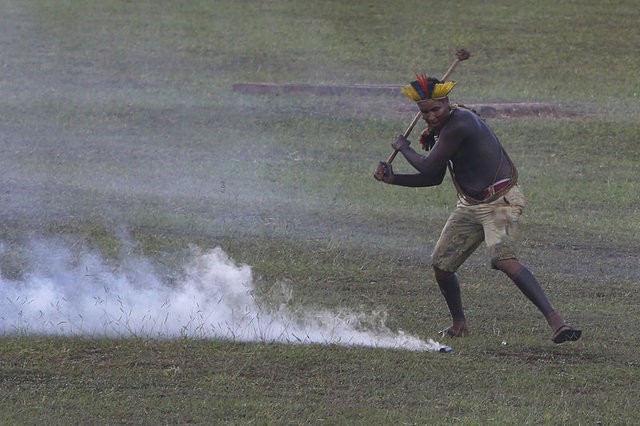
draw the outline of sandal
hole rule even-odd
[[[554,343],[559,344],[569,341],[576,341],[580,339],[582,332],[581,330],[577,330],[570,327],[566,325],[563,325],[555,332],[551,339]]]

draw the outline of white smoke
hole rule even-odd
[[[291,289],[283,284],[275,285],[270,293],[258,298],[250,266],[235,264],[220,247],[205,253],[195,253],[178,281],[170,284],[164,282],[148,260],[130,257],[118,265],[111,265],[97,253],[82,251],[76,254],[66,246],[50,241],[34,241],[29,250],[31,271],[18,281],[2,279],[0,283],[0,335],[63,335],[97,337],[198,338],[254,342],[275,342],[299,344],[331,344],[404,349],[418,351],[437,351],[449,348],[430,339],[426,341],[402,332],[394,332],[386,326],[384,313],[365,314],[347,311],[334,312],[306,307],[293,309]]]

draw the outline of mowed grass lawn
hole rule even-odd
[[[289,344],[189,338],[155,339],[132,335],[108,338],[98,335],[45,336],[21,326],[21,317],[0,312],[0,424],[638,424],[638,353],[640,218],[638,173],[640,124],[637,41],[639,12],[635,2],[431,2],[175,1],[27,2],[0,0],[0,45],[3,51],[0,78],[0,243],[1,295],[6,299],[7,289],[33,282],[34,273],[58,259],[53,251],[32,261],[33,241],[54,240],[74,253],[96,252],[114,272],[133,257],[146,259],[170,285],[196,247],[206,251],[219,246],[237,263],[251,266],[256,297],[265,299],[283,283],[292,293],[289,306],[340,312],[383,312],[386,326],[428,340],[449,323],[448,312],[430,272],[429,253],[456,199],[452,184],[417,190],[382,185],[371,178],[376,163],[391,154],[390,142],[414,117],[407,100],[399,96],[255,96],[232,91],[235,82],[405,85],[419,71],[442,75],[461,46],[473,55],[455,70],[453,100],[463,103],[536,102],[554,104],[560,115],[487,118],[517,164],[529,203],[522,222],[521,258],[540,279],[557,309],[585,335],[573,344],[553,346],[545,321],[507,279],[491,270],[483,247],[459,270],[472,336],[443,342],[454,347],[449,354],[331,344]],[[409,170],[400,157],[393,164],[399,171]]]

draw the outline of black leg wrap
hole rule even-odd
[[[545,317],[553,312],[554,310],[551,304],[545,294],[543,289],[535,277],[527,268],[523,267],[521,271],[516,274],[512,279],[513,281],[521,291],[542,313]]]
[[[445,277],[437,277],[436,279],[441,292],[444,297],[452,317],[455,321],[457,319],[459,320],[465,318],[461,297],[461,292],[459,282],[456,274],[453,273]]]

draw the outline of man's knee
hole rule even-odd
[[[441,269],[436,266],[432,266],[436,280],[441,279],[445,279],[449,277],[455,273],[455,272],[446,271]]]
[[[492,262],[494,268],[503,272],[510,277],[514,277],[518,275],[522,270],[524,268],[522,264],[515,258],[507,259],[496,260]]]

